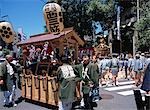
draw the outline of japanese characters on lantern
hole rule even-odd
[[[62,13],[61,8],[58,4],[54,3],[47,3],[43,8],[44,17],[46,22],[46,26],[49,32],[54,33],[52,34],[57,34],[61,32],[64,28],[63,21],[63,17]]]

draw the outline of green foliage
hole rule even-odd
[[[88,8],[87,13],[89,14],[95,12],[99,14],[101,14],[108,15],[106,14],[113,15],[114,13],[113,14],[114,10],[113,12],[114,5],[113,0],[110,0],[106,2],[102,2],[99,0],[91,0],[88,6],[87,5]]]
[[[74,28],[78,33],[81,37],[81,38],[85,35],[90,34],[92,33],[91,26],[91,19],[89,15],[87,15],[86,10],[87,10],[86,5],[88,4],[88,0],[84,2],[83,2],[80,0],[62,0],[61,3],[62,8],[64,17],[64,26],[67,27],[74,27]]]
[[[111,22],[113,17],[114,11],[114,5],[113,0],[105,0],[105,2],[103,2],[99,0],[83,0],[85,1],[79,0],[61,0],[61,5],[63,10],[64,18],[64,23],[65,27],[74,27],[74,28],[78,33],[81,37],[81,38],[85,35],[92,35],[92,20],[98,21],[102,21],[104,26],[102,27],[110,28],[112,24]]]
[[[142,18],[139,20],[140,21],[136,23],[135,26],[136,30],[139,30],[137,31],[141,32],[149,30],[150,26],[150,18]]]
[[[54,1],[61,5],[63,13],[64,23],[64,27],[66,28],[70,27],[74,27],[74,28],[78,34],[79,34],[82,39],[84,35],[90,35],[90,37],[93,33],[92,24],[92,20],[99,21],[101,21],[103,26],[101,27],[110,28],[112,24],[112,21],[114,13],[114,4],[113,0],[48,0],[50,1]],[[46,33],[47,31],[44,25],[44,29]]]
[[[114,0],[105,0],[105,3],[104,0],[91,0],[89,3],[89,5],[87,5],[87,10],[88,8],[87,13],[88,15],[92,15],[90,16],[94,19],[92,20],[99,21],[103,22],[103,27],[110,28],[112,25],[113,17],[115,14],[115,4]]]
[[[138,43],[138,48],[141,50],[143,50],[143,48],[147,48],[147,52],[150,48],[150,41],[149,43],[150,39],[150,12],[149,14],[150,10],[150,1],[146,0],[142,2],[141,3],[140,14],[140,18],[139,22],[136,22],[134,26],[135,28],[139,33],[138,40],[137,45]]]

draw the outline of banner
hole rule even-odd
[[[121,40],[120,29],[120,6],[117,6],[117,40]]]

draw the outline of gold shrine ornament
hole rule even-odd
[[[47,3],[43,8],[44,17],[46,22],[46,25],[47,29],[50,33],[57,34],[63,31],[64,27],[63,20],[63,14],[61,10],[61,7],[56,3]]]
[[[12,26],[9,22],[7,22],[3,21],[5,22],[0,22],[0,36],[5,43],[12,43],[14,40],[15,33]]]

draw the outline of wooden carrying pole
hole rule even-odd
[[[145,97],[145,102],[146,110],[150,110],[150,94],[146,94]]]
[[[134,91],[134,95],[137,108],[137,110],[144,110],[144,103],[142,99],[141,93],[139,89],[134,89],[136,90],[132,90]]]

